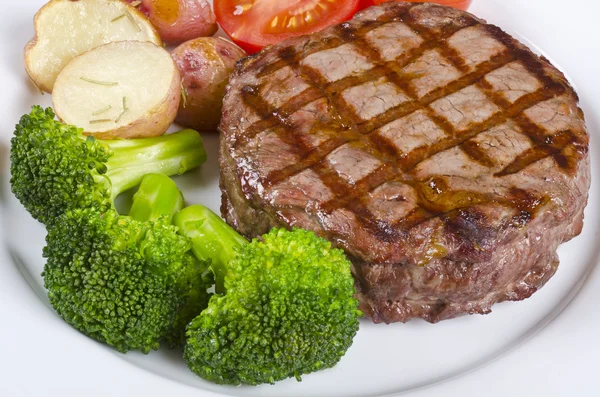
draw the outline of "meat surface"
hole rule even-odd
[[[560,71],[497,27],[465,12],[433,4],[390,3],[367,9],[348,22],[308,36],[288,40],[243,61],[233,75],[224,100],[220,149],[222,214],[230,224],[247,237],[256,237],[272,227],[299,227],[312,230],[346,251],[352,263],[361,310],[375,322],[407,321],[418,316],[432,323],[466,313],[488,313],[495,302],[526,299],[548,281],[558,268],[557,246],[580,233],[590,180],[588,136],[576,94]]]

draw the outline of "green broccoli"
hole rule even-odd
[[[122,192],[139,184],[144,174],[157,173],[168,175],[180,174],[198,166],[207,159],[200,135],[192,129],[157,137],[126,140],[100,140],[82,135],[82,129],[56,121],[52,109],[34,106],[30,114],[24,115],[17,126],[11,141],[11,190],[32,216],[46,225],[50,225],[67,209],[84,208],[95,205],[102,211],[112,207],[114,198]]]
[[[271,383],[290,377],[301,380],[301,375],[334,366],[348,350],[358,329],[358,319],[361,313],[357,308],[349,261],[341,250],[331,248],[330,243],[311,232],[299,229],[292,230],[276,229],[249,243],[240,236],[216,215],[204,207],[194,204],[175,215],[175,222],[181,233],[192,240],[193,250],[199,259],[212,259],[212,266],[217,282],[225,293],[213,295],[207,308],[188,325],[184,357],[191,370],[203,378],[222,384],[251,384]]]
[[[199,262],[191,252],[191,242],[177,233],[177,228],[172,225],[172,215],[183,207],[183,197],[174,182],[165,175],[146,175],[134,197],[130,216],[119,215],[112,208],[103,213],[96,207],[76,208],[66,212],[49,228],[43,255],[48,259],[42,274],[51,304],[62,318],[79,331],[120,351],[139,350],[145,353],[158,348],[162,340],[171,345],[180,345],[184,342],[185,326],[207,306],[209,297],[207,287],[212,283],[202,274],[207,271],[207,264]]]

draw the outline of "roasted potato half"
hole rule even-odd
[[[162,47],[149,42],[131,41],[120,41],[99,46],[76,57],[61,71],[56,80],[52,97],[54,109],[58,117],[66,123],[83,128],[85,133],[104,139],[144,137],[161,135],[167,130],[175,118],[181,97],[180,75],[170,54]]]
[[[148,41],[159,45],[162,44],[158,34],[147,18],[135,8],[119,0],[51,0],[38,11],[34,18],[35,37],[25,46],[25,63],[26,71],[37,86],[44,91],[52,92],[56,78],[61,70],[74,58],[78,55],[93,48],[110,42],[128,40]]]

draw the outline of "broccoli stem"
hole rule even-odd
[[[121,193],[139,184],[145,175],[153,173],[163,174],[169,176],[183,173],[198,166],[206,161],[207,157],[201,137],[197,131],[187,129],[172,134],[168,134],[156,137],[133,139],[105,140],[100,141],[112,150],[113,154],[106,163],[107,171],[102,177],[107,176],[112,184],[112,201]]]
[[[149,174],[144,176],[138,189],[133,198],[129,216],[141,222],[150,221],[155,221],[164,216],[168,217],[170,222],[172,222],[173,216],[183,208],[184,202],[183,195],[173,180],[167,176],[160,174]]]
[[[227,265],[236,254],[236,248],[248,243],[248,241],[234,230],[217,215],[209,209],[201,205],[193,205],[185,208],[175,215],[174,219],[174,223],[179,229],[179,233],[192,240],[192,250],[195,256],[200,260],[211,260],[211,268],[215,276],[215,291],[218,293],[225,293],[224,279],[229,270]]]

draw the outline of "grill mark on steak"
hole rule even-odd
[[[475,23],[470,21],[463,26],[449,25],[442,36],[433,34],[411,22],[410,14],[406,12],[394,18],[405,23],[425,39],[424,44],[414,49],[404,62],[383,62],[378,49],[372,47],[363,37],[366,32],[390,20],[386,18],[364,24],[357,30],[346,24],[337,25],[337,40],[326,42],[318,50],[314,48],[308,53],[314,53],[352,42],[356,50],[376,65],[377,73],[371,74],[372,70],[330,84],[317,69],[298,63],[307,55],[298,53],[290,46],[279,51],[281,61],[276,68],[265,68],[259,75],[264,77],[287,65],[311,83],[310,87],[278,109],[273,109],[258,95],[259,87],[247,87],[242,97],[246,105],[256,110],[263,120],[250,127],[247,140],[267,126],[274,127],[278,136],[298,150],[302,160],[288,168],[271,172],[263,182],[264,186],[270,187],[308,168],[313,169],[336,197],[322,205],[323,210],[329,213],[340,208],[351,209],[358,221],[383,240],[394,238],[406,230],[431,218],[464,207],[464,202],[455,197],[466,194],[469,198],[469,205],[494,201],[504,205],[514,205],[516,200],[484,197],[466,192],[452,192],[452,199],[440,200],[445,204],[434,209],[424,198],[427,190],[427,181],[403,181],[416,189],[421,199],[418,206],[424,210],[412,212],[409,222],[399,221],[392,225],[377,221],[362,202],[363,196],[384,183],[402,178],[404,172],[409,172],[422,162],[434,155],[458,146],[474,160],[489,167],[495,163],[473,144],[468,141],[479,134],[512,118],[516,119],[536,146],[496,175],[502,176],[518,172],[526,166],[549,155],[560,156],[560,151],[567,145],[562,138],[558,140],[560,148],[547,144],[540,139],[544,134],[540,127],[530,128],[522,111],[564,92],[564,87],[547,76],[537,58],[528,51],[518,48],[511,37],[496,27],[487,28],[488,32],[506,46],[507,50],[478,66],[476,70],[426,95],[420,100],[409,82],[414,78],[401,72],[401,65],[409,63],[430,49],[436,49],[461,71],[466,72],[469,68],[458,52],[448,46],[446,39],[459,30]],[[397,168],[386,164],[383,172],[373,176],[367,175],[362,183],[350,188],[347,182],[323,165],[323,159],[334,150],[348,142],[361,139],[361,137],[344,131],[352,130],[368,136],[378,152],[396,154],[393,145],[382,137],[372,137],[372,132],[393,120],[403,117],[417,110],[423,110],[447,134],[445,138],[428,147],[422,147],[397,160]],[[370,81],[383,76],[387,77],[413,100],[398,106],[362,125],[358,123],[358,118],[341,96],[332,94],[355,84]],[[473,84],[478,85],[486,96],[502,109],[480,124],[468,126],[465,131],[458,131],[446,120],[434,112],[428,105]],[[339,121],[340,137],[328,140],[314,151],[307,147],[286,121],[289,116],[310,102],[323,97],[327,98],[332,105]],[[529,71],[544,84],[542,88],[521,98],[512,105],[481,79],[490,72],[506,65],[515,59],[520,59]],[[569,165],[559,157],[559,164]]]
[[[420,109],[426,109],[431,117],[432,113],[427,106],[441,98],[471,85],[479,80],[488,73],[504,66],[515,59],[513,53],[503,53],[480,65],[476,70],[449,84],[433,91],[420,99],[411,101],[393,108],[375,118],[355,127],[361,133],[366,135],[396,119],[406,116]],[[278,118],[282,115],[288,115],[318,98],[315,92],[321,88],[312,86],[289,101],[294,104],[291,113],[286,105],[279,109],[259,112],[263,119],[249,127],[244,136],[244,140],[248,140],[266,127],[271,127],[279,123]],[[409,86],[410,76],[404,79],[398,75],[398,67],[391,66],[395,61],[374,67],[378,72],[376,78],[387,75],[392,81],[411,96],[415,97],[414,90]],[[363,82],[374,80],[368,72],[359,76],[352,76],[330,84],[324,88],[325,93],[336,92]],[[266,186],[271,186],[288,177],[302,171],[304,168],[296,164],[286,169],[277,171],[267,177],[265,182]],[[371,141],[380,147],[382,153],[387,153],[397,157],[397,150],[381,136],[372,136]],[[454,132],[446,120],[433,114],[432,118],[452,136]],[[413,60],[424,52],[421,47],[434,48],[426,43],[420,47],[408,60]],[[309,77],[317,79],[322,82],[323,77],[312,69]],[[286,48],[286,59],[295,59],[296,55],[290,55],[291,50]],[[344,113],[353,113],[353,111],[342,105]],[[372,51],[371,56],[380,59],[378,52]],[[357,48],[368,48],[368,44],[363,43]],[[295,66],[297,61],[293,61],[285,66]],[[307,167],[313,166],[314,161],[309,161]],[[347,36],[357,38],[357,34]],[[243,143],[238,141],[237,146]],[[306,67],[303,71],[309,71]]]
[[[510,164],[502,170],[493,175],[498,176],[504,176],[516,173],[520,171],[529,165],[546,157],[552,156],[560,168],[564,169],[568,172],[573,172],[575,168],[575,163],[571,162],[562,152],[569,146],[581,146],[579,141],[575,135],[569,130],[559,132],[552,136],[548,135],[546,130],[534,123],[525,114],[520,114],[513,119],[533,144],[532,148],[521,154]],[[506,109],[510,109],[510,102],[499,94],[495,92],[489,83],[482,80],[477,83],[491,101],[501,108]],[[471,151],[464,151],[470,155],[472,159],[490,167],[495,163],[481,150],[477,150],[477,145],[471,142],[469,149]],[[562,93],[563,90],[557,89],[556,94]],[[470,142],[463,144],[463,150],[465,145]],[[555,86],[557,83],[550,83]]]
[[[461,150],[472,160],[486,167],[491,168],[495,166],[496,164],[495,160],[477,143],[471,140],[469,140],[460,145]]]
[[[387,166],[385,178],[376,177],[372,178],[366,177],[350,190],[323,204],[323,209],[328,212],[361,201],[364,195],[386,182],[396,179],[406,178],[402,171],[409,172],[420,163],[433,155],[463,144],[476,136],[480,133],[522,113],[526,109],[544,99],[548,99],[556,95],[555,89],[548,87],[522,97],[502,112],[497,113],[489,119],[477,125],[469,127],[466,131],[457,132],[431,146],[416,149],[408,156],[397,160],[398,168]],[[399,228],[406,230],[406,226],[412,227],[442,213],[447,212],[460,208],[463,202],[452,199],[446,199],[444,207],[435,211],[427,210],[420,212],[420,217],[407,223],[400,221],[393,225],[373,221],[371,214],[361,210],[360,221],[384,240],[397,237],[398,233],[393,231]],[[265,182],[265,186],[272,186],[291,175],[288,167],[276,173],[271,173]],[[510,166],[511,173],[517,172],[530,163],[529,161],[534,158],[538,160],[544,158],[537,153],[536,157],[527,156],[526,160],[515,161],[514,165]],[[422,198],[427,181],[418,181],[414,183],[409,179],[401,181],[414,187]],[[494,201],[507,206],[514,206],[515,200],[504,200],[500,198],[475,200],[480,203]],[[332,142],[328,146],[327,153],[334,151],[336,142],[340,146],[350,140]],[[295,165],[295,172],[299,172],[309,167],[301,161]],[[319,162],[319,158],[312,157],[310,161],[310,167]],[[420,200],[419,206],[424,207],[428,206],[425,200]],[[372,230],[372,225],[376,225],[376,230]],[[337,189],[332,191],[341,191],[342,187]],[[462,192],[455,192],[454,197]],[[340,183],[346,183],[340,179]]]
[[[404,103],[385,112],[377,117],[357,126],[357,128],[363,135],[367,135],[396,119],[404,117],[420,109],[428,109],[428,105],[439,99],[456,92],[473,84],[482,79],[487,74],[506,65],[515,59],[513,53],[503,53],[478,66],[476,70],[445,86],[434,90],[420,99]],[[250,139],[257,133],[263,130],[266,126],[271,127],[278,123],[274,115],[290,114],[286,111],[271,110],[261,115],[264,119],[249,127],[244,136],[245,141]],[[268,176],[264,182],[267,186],[271,186],[305,169],[296,163],[287,169],[279,170]],[[382,153],[387,153],[395,157],[398,155],[396,148],[383,137],[378,135],[368,137],[371,141],[377,145]],[[299,103],[298,97],[305,95],[302,93],[290,100],[297,105],[293,109],[297,109],[300,105],[304,106],[310,102]],[[396,84],[410,91],[407,81],[396,78]],[[438,125],[448,123],[437,117]],[[306,90],[312,93],[319,88],[311,87]],[[306,167],[310,167],[315,161],[309,161]],[[456,135],[450,132],[446,134],[450,136]],[[240,145],[244,142],[238,142],[233,145]],[[324,91],[331,91],[326,87]],[[448,126],[444,130],[451,130]],[[345,82],[341,79],[338,83]],[[380,67],[387,70],[387,67]],[[339,85],[336,89],[340,89]]]
[[[273,63],[265,65],[257,72],[257,77],[262,78],[272,74],[281,69],[294,63],[297,63],[306,57],[312,54],[343,45],[354,38],[347,36],[342,37],[335,36],[328,37],[315,45],[301,52],[296,52],[292,55],[284,56],[280,53],[280,59]],[[387,23],[401,19],[405,15],[416,5],[413,4],[405,4],[400,12],[391,10],[378,17],[376,20],[368,21],[365,24],[370,30]],[[287,50],[288,48],[283,49]]]
[[[397,238],[402,234],[399,230],[391,228],[391,226],[385,222],[377,221],[361,199],[357,199],[352,201],[346,201],[344,207],[352,212],[363,227],[369,230],[381,240],[386,241]],[[310,169],[317,173],[325,185],[338,197],[349,197],[352,193],[352,189],[334,170],[326,166],[323,160]],[[335,209],[343,207],[337,205]],[[331,212],[324,208],[323,211]]]
[[[422,200],[419,204],[420,210],[411,212],[409,219],[391,225],[385,222],[378,221],[363,203],[363,196],[381,184],[401,177],[401,171],[391,164],[386,163],[365,177],[355,186],[350,188],[347,183],[330,169],[324,168],[321,161],[316,167],[311,167],[331,190],[336,198],[322,205],[322,211],[330,213],[337,209],[346,208],[351,210],[361,224],[383,241],[391,241],[405,234],[408,229],[451,209],[447,207],[444,211],[428,210]],[[346,22],[335,27],[342,42],[352,42],[355,50],[381,70],[381,74],[398,87],[412,100],[414,107],[411,111],[424,110],[428,115],[447,135],[452,136],[455,132],[453,126],[446,120],[438,115],[430,108],[419,102],[417,94],[410,84],[411,77],[402,72],[398,62],[385,62],[378,49],[371,46],[364,36],[364,32],[373,28],[368,23],[355,30]],[[383,153],[396,154],[392,144],[382,137],[372,134],[373,126],[364,130],[359,123],[359,118],[341,96],[330,94],[346,87],[335,86],[333,90],[325,88],[325,95],[331,102],[338,116],[344,120],[344,124],[363,135],[369,135],[370,141],[381,159]],[[304,66],[296,66],[299,73],[318,87],[328,87],[328,82],[316,69]],[[422,28],[417,29],[415,24],[410,22],[410,15],[404,12],[398,19],[426,38],[427,41],[435,42],[437,47],[449,47],[441,40]],[[452,29],[446,29],[444,35],[450,36],[458,30],[454,25]],[[404,181],[412,186],[420,192],[424,190],[421,185]],[[443,53],[460,58],[457,53],[449,50]],[[426,51],[421,48],[414,53],[422,54]],[[272,180],[272,175],[268,175],[267,181]],[[467,68],[463,61],[461,69]],[[285,179],[288,175],[277,175]],[[456,58],[453,63],[461,64]],[[267,182],[269,186],[275,184]],[[407,59],[413,59],[413,55]]]
[[[430,146],[415,150],[411,155],[404,159],[400,160],[402,169],[406,172],[410,171],[420,163],[429,158],[435,154],[445,151],[460,145],[478,135],[482,132],[499,125],[522,114],[522,112],[540,102],[554,97],[565,89],[561,84],[554,84],[553,86],[545,87],[533,93],[524,95],[507,108],[494,114],[489,118],[483,122],[473,125],[469,125],[465,130],[456,132],[446,138],[441,140]]]
[[[284,67],[290,67],[312,85],[278,109],[272,109],[259,95],[243,96],[244,103],[255,109],[262,119],[250,127],[245,134],[246,141],[266,128],[274,128],[281,140],[297,148],[302,160],[284,169],[272,172],[262,182],[266,187],[270,187],[308,168],[313,169],[334,194],[335,198],[321,205],[326,213],[342,208],[351,209],[359,222],[383,240],[397,238],[398,234],[435,216],[461,208],[464,204],[459,200],[444,200],[445,206],[434,211],[423,208],[429,205],[421,199],[418,205],[425,210],[413,213],[410,223],[399,221],[392,225],[377,221],[363,203],[363,196],[384,183],[403,179],[403,173],[409,172],[419,164],[434,155],[458,146],[475,161],[488,167],[493,166],[494,161],[469,140],[481,133],[511,118],[522,120],[521,113],[535,104],[564,92],[564,87],[547,76],[536,57],[515,45],[513,39],[495,26],[486,30],[508,49],[478,66],[474,71],[419,98],[411,84],[413,77],[402,72],[402,67],[416,59],[428,50],[436,49],[459,70],[466,72],[470,69],[459,53],[448,45],[446,40],[459,30],[473,25],[477,21],[466,19],[462,25],[448,24],[440,35],[415,24],[409,13],[410,7],[394,18],[406,24],[424,39],[424,43],[399,60],[384,62],[378,49],[371,46],[364,36],[369,31],[391,20],[389,15],[355,28],[346,23],[336,26],[336,40],[326,41],[318,48],[312,48],[307,54],[312,54],[352,42],[355,50],[376,66],[358,76],[352,76],[331,83],[316,69],[299,63],[308,55],[288,46],[279,51],[280,60],[258,73],[264,78]],[[398,154],[392,143],[372,132],[394,120],[405,116],[418,110],[424,110],[432,121],[446,133],[445,138],[428,147],[419,148],[405,157],[398,157],[396,168],[386,164],[385,171],[374,177],[366,176],[364,182],[350,188],[347,182],[323,166],[323,159],[334,150],[348,142],[365,138],[347,132],[348,128],[367,137],[381,157]],[[412,100],[395,107],[363,124],[340,94],[340,90],[385,76]],[[453,125],[428,106],[434,102],[475,84],[486,96],[502,109],[478,125],[470,125],[463,131],[456,131]],[[314,151],[307,147],[286,121],[287,117],[309,103],[323,97],[327,98],[338,118],[340,137],[328,140]],[[542,82],[543,87],[532,94],[528,94],[511,104],[499,94],[493,92],[483,79],[488,73],[506,65],[516,59],[520,59],[531,73]],[[529,129],[524,128],[536,146],[533,153],[515,161],[496,176],[502,176],[518,172],[532,162],[540,160],[549,155],[560,156],[559,151],[532,137]],[[504,205],[511,205],[513,200],[475,198],[471,196],[470,204],[494,201]],[[427,183],[404,181],[414,187],[422,198]],[[246,90],[258,93],[259,87]],[[453,198],[465,192],[454,192]],[[559,164],[570,164],[562,160]]]
[[[231,82],[222,123],[221,163],[226,169],[222,186],[235,199],[225,203],[227,218],[251,238],[265,230],[256,221],[272,226],[298,226],[312,229],[347,251],[353,261],[361,309],[376,322],[405,321],[417,315],[433,323],[463,313],[486,313],[493,302],[526,298],[549,279],[556,267],[555,246],[579,233],[585,201],[582,195],[590,182],[586,132],[581,111],[576,105],[576,96],[560,72],[504,32],[469,15],[435,5],[389,4],[365,11],[353,21],[306,38],[293,39],[241,64]],[[269,172],[260,172],[261,154],[252,150],[263,138],[275,136],[282,142],[282,154],[294,153],[294,161],[285,166],[270,167],[270,157],[262,157]],[[287,67],[283,74],[302,83],[293,98],[271,88],[269,75]],[[408,43],[387,54],[387,62],[379,52],[391,38],[403,37]],[[376,108],[356,98],[361,92],[384,103]],[[439,71],[444,77],[431,79],[407,70]],[[483,46],[464,44],[484,36]],[[475,111],[464,107],[465,99],[475,104]],[[396,86],[399,97],[390,100]],[[304,62],[307,56],[327,51]],[[515,254],[515,262],[505,259]],[[257,208],[254,214],[244,208]],[[377,27],[377,34],[366,34]],[[540,276],[530,277],[531,270]]]
[[[312,151],[303,142],[300,135],[294,133],[294,129],[283,119],[277,116],[272,118],[280,124],[275,130],[282,141],[291,145],[297,150],[303,160],[300,166],[304,171],[310,163],[310,168],[315,171],[323,183],[333,192],[336,197],[344,197],[352,195],[352,189],[337,173],[325,164],[324,160],[325,156],[346,142],[351,140],[349,136],[344,137],[344,129],[348,134],[352,134],[352,129],[346,128],[340,130],[340,136],[329,140],[319,146],[318,150]],[[383,239],[388,239],[397,236],[390,234],[389,226],[376,221],[362,200],[358,199],[345,204],[354,213],[364,226]],[[255,87],[246,86],[242,91],[242,99],[247,106],[251,106],[262,118],[273,114],[268,103],[258,94],[259,90]],[[305,67],[302,72],[308,74],[315,73],[314,79],[319,78],[317,73]],[[377,174],[373,172],[372,177],[377,178]],[[288,177],[288,174],[281,177]]]
[[[544,129],[531,121],[527,116],[522,114],[515,118],[522,131],[531,139],[534,147],[520,156],[503,170],[494,175],[503,176],[519,172],[529,165],[551,155],[555,160],[558,166],[572,173],[577,163],[562,153],[569,146],[579,146],[578,149],[584,146],[571,131],[561,131],[553,137],[548,137]],[[486,30],[496,39],[505,45],[516,57],[522,61],[529,72],[538,79],[544,86],[556,91],[556,95],[564,93],[564,86],[555,82],[544,73],[543,66],[540,61],[534,54],[515,45],[515,40],[509,35],[494,25],[486,25]],[[497,105],[505,109],[509,107],[508,101],[497,93],[493,92],[492,87],[482,80],[480,84],[487,96]]]
[[[532,163],[539,161],[546,157],[552,156],[560,168],[569,170],[573,170],[576,164],[571,161],[571,156],[565,154],[564,151],[578,142],[577,138],[570,130],[565,131],[561,131],[538,144],[532,148],[527,150],[516,157],[514,161],[509,164],[503,169],[495,174],[495,176],[504,176],[517,173]],[[536,140],[540,139],[532,135],[532,140]]]
[[[364,56],[374,64],[383,68],[386,77],[409,97],[415,105],[413,111],[420,110],[424,110],[431,119],[437,125],[448,134],[453,134],[453,127],[447,120],[437,114],[431,109],[418,100],[418,95],[410,83],[415,76],[403,72],[402,67],[406,65],[398,62],[385,62],[383,59],[379,50],[371,45],[360,31],[363,30],[368,30],[368,24],[358,29],[352,29],[348,23],[337,25],[337,30],[348,42],[353,41],[354,47],[358,53]],[[406,13],[401,15],[398,19],[416,32],[428,42],[435,43],[435,47],[438,49],[448,48],[444,41],[429,33],[429,31],[415,24],[410,15]],[[355,127],[362,134],[369,134],[374,130],[373,126],[368,126],[364,129],[362,124],[356,123]],[[342,103],[338,107],[338,112],[353,115],[352,109]],[[379,150],[383,152],[389,151],[389,145],[383,141],[371,139],[371,142],[376,145],[383,144],[384,146]],[[456,52],[441,50],[442,55],[447,57],[454,56],[461,58]],[[454,27],[445,31],[444,36],[454,34],[458,29],[452,25]],[[459,62],[455,59],[453,63],[462,64],[461,67],[467,67],[464,63]],[[414,51],[421,54],[425,53],[420,51]]]
[[[490,35],[504,45],[510,52],[514,54],[516,58],[520,59],[531,74],[540,80],[543,85],[551,85],[555,84],[554,80],[544,72],[544,68],[537,56],[528,49],[519,47],[515,39],[496,26],[487,24],[483,27]]]
[[[409,26],[412,30],[416,32],[427,42],[436,42],[436,48],[446,60],[450,61],[458,70],[465,73],[469,71],[469,68],[461,55],[454,48],[450,47],[445,39],[441,40],[437,39],[438,35],[423,27],[416,24],[413,18],[412,19],[409,14],[408,18],[402,18],[402,22]],[[448,37],[457,32],[452,29],[444,29],[443,37]],[[465,27],[474,25],[476,21],[472,20],[468,20]]]
[[[318,78],[322,85],[318,86],[313,85],[306,90],[290,100],[295,106],[279,110],[278,113],[289,115],[300,108],[317,99],[312,96],[319,91],[329,94],[339,92],[347,88],[371,81],[387,75],[394,75],[400,68],[409,64],[421,56],[427,51],[439,48],[442,43],[459,30],[472,26],[478,22],[472,18],[464,18],[460,24],[451,23],[446,26],[439,35],[432,36],[430,40],[391,61],[384,62],[378,54],[375,67],[357,76],[352,75],[337,81],[329,83],[319,74]],[[409,11],[415,5],[408,5],[401,14],[393,13],[386,13],[375,21],[369,21],[363,24],[360,29],[352,34],[345,34],[326,39],[309,49],[299,53],[289,46],[278,51],[279,60],[264,67],[258,73],[258,77],[263,79],[286,67],[292,67],[297,69],[300,61],[310,55],[326,50],[335,48],[358,39],[362,40],[363,46],[354,46],[355,50],[372,52],[377,50],[364,40],[364,34],[378,26],[381,26],[392,21],[403,21]],[[233,146],[243,146],[251,139],[266,128],[271,127],[278,123],[268,114],[265,119],[259,121],[249,127],[243,137],[238,137]],[[391,114],[391,120],[395,119],[394,115],[399,114],[406,115],[420,108],[419,104],[413,103],[408,108]],[[405,80],[407,81],[418,76],[404,75]],[[379,128],[372,126],[366,126],[367,131]],[[386,118],[382,118],[380,126],[385,124]],[[431,99],[428,103],[432,102],[436,99]]]
[[[261,120],[252,125],[248,132],[250,133],[245,138],[243,142],[240,142],[240,145],[244,145],[251,138],[260,132],[276,126],[280,122],[276,119],[279,117],[287,118],[307,104],[316,100],[322,97],[321,91],[315,87],[310,87],[291,99],[279,108],[271,111],[265,114],[261,113]],[[254,89],[259,89],[259,87],[254,87]]]

